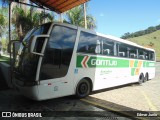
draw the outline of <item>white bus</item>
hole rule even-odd
[[[23,95],[35,100],[43,100],[65,96],[71,95],[75,95],[81,98],[85,97],[93,91],[116,86],[137,82],[142,83],[146,81],[155,77],[155,52],[153,49],[145,48],[132,42],[111,36],[101,34],[75,26],[67,24],[61,23],[48,23],[32,29],[25,37],[23,41],[20,46],[16,60],[14,68],[13,81],[15,88]]]

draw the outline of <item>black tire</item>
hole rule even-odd
[[[139,85],[143,85],[142,84],[144,81],[144,76],[142,72],[139,77],[139,82],[138,80]]]
[[[76,90],[76,96],[79,98],[83,98],[89,95],[90,93],[90,86],[91,88],[89,81],[85,79],[82,79],[78,84]]]
[[[145,82],[149,80],[149,76],[148,73],[146,73],[144,78],[144,82]]]

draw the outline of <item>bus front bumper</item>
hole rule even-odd
[[[15,79],[14,80],[13,84],[14,82],[14,86],[16,90],[17,91],[22,95],[29,98],[34,100],[39,101],[40,99],[38,95],[39,95],[38,88],[38,86],[36,85],[29,86],[25,86],[25,83],[22,81]]]

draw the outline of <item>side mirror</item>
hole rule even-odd
[[[31,53],[34,54],[42,56],[44,55],[44,53],[43,55],[45,47],[47,43],[47,40],[49,39],[45,39],[50,37],[48,36],[50,35],[37,35],[33,37],[30,42],[31,42],[31,43],[29,48]],[[39,43],[37,42],[42,40],[43,39],[37,39],[40,38],[44,38],[43,41],[44,41],[44,42],[42,46],[41,52],[37,52],[35,48],[37,43]]]

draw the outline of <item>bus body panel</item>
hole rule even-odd
[[[38,90],[38,86],[37,85],[33,86],[30,86],[26,87],[28,86],[23,86],[19,85],[21,81],[15,80],[14,78],[14,85],[17,91],[24,96],[34,100],[40,100],[39,91]]]
[[[83,59],[80,60],[82,61],[76,60],[80,63],[77,63],[77,68],[79,72],[76,78],[77,78],[77,80],[84,78],[84,76],[86,76],[92,80],[93,84],[93,90],[97,90],[106,88],[113,87],[130,83],[138,82],[140,74],[143,73],[145,77],[146,72],[147,73],[149,74],[149,79],[154,78],[155,76],[155,62],[151,61],[153,62],[148,61],[131,59],[122,58],[118,58],[107,56],[96,55],[77,54],[77,56],[79,55],[81,58],[83,55]],[[112,60],[117,61],[117,66],[115,67],[113,63],[111,63],[107,60],[112,59]],[[105,66],[105,64],[109,64],[114,66]],[[149,67],[149,64],[145,65],[146,63],[150,63],[151,64]],[[122,63],[125,62],[122,60],[125,60],[127,64]],[[95,64],[97,63],[98,65],[96,66]],[[83,61],[87,60],[86,61],[86,62]],[[102,62],[100,61],[101,59],[102,61]],[[93,57],[94,59],[91,58]],[[104,61],[106,60],[107,62]],[[76,58],[78,59],[78,57]],[[94,65],[91,65],[92,64]],[[120,65],[121,64],[123,65]]]
[[[54,98],[65,96],[74,94],[73,93],[73,82],[71,78],[70,79],[67,77],[62,77],[64,78],[60,78],[56,79],[56,83],[54,80],[51,80],[45,83],[46,82],[41,82],[39,86],[38,84],[38,87],[40,99],[41,100],[49,99]]]

